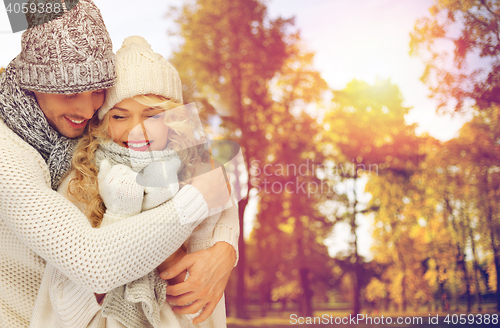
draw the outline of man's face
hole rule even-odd
[[[99,90],[91,91],[80,93],[67,95],[63,94],[53,94],[34,92],[37,101],[51,127],[52,127],[61,134],[69,138],[76,138],[82,135],[88,120],[92,118],[96,110],[102,106],[105,98],[105,90]]]

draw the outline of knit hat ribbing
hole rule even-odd
[[[116,64],[117,80],[115,86],[107,90],[105,103],[99,110],[99,119],[102,119],[113,106],[125,99],[140,95],[152,94],[162,96],[178,103],[182,103],[182,86],[177,70],[164,58],[159,54],[154,52],[151,47],[145,39],[139,36],[132,36],[125,39],[121,47],[116,54]]]
[[[91,0],[80,0],[75,7],[61,16],[46,23],[27,29],[22,36],[22,51],[13,61],[16,77],[20,86],[25,89],[45,93],[70,94],[108,88],[114,85],[116,78],[114,62],[114,55],[112,51],[112,43],[103,21],[99,10]]]

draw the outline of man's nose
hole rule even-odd
[[[77,114],[81,116],[85,119],[90,119],[92,118],[94,114],[96,109],[94,107],[92,96],[92,91],[88,91],[90,92],[85,92],[81,93],[77,103],[78,110]]]

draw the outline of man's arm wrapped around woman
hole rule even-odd
[[[145,276],[123,286],[118,287],[107,294],[102,307],[102,312],[93,294],[75,284],[52,266],[47,266],[45,281],[38,300],[36,309],[40,313],[45,313],[45,317],[34,316],[33,323],[44,323],[51,322],[53,327],[88,327],[91,321],[95,324],[106,319],[106,327],[123,324],[124,327],[130,327],[150,325],[157,327],[166,322],[160,323],[160,309],[165,301],[166,281],[160,279],[157,272],[153,271]],[[102,198],[115,202],[113,206],[109,206],[114,212],[115,221],[103,221],[104,226],[111,224],[135,214],[142,209],[147,210],[157,206],[171,198],[173,194],[172,189],[179,190],[170,186],[163,188],[149,188],[148,195],[155,202],[145,202],[144,188],[135,184],[136,175],[121,167],[107,167],[105,163],[101,168],[100,181],[115,181],[108,186],[107,192],[115,195]],[[209,248],[219,241],[224,241],[234,246],[236,251],[239,230],[236,203],[234,207],[212,216],[204,221],[190,238],[187,244],[191,251]],[[166,312],[162,316],[163,320],[173,320],[168,324],[173,327],[183,321],[191,322],[193,315],[174,315],[172,311],[163,307]],[[216,311],[204,324],[209,324],[215,320],[220,324],[223,316],[225,321],[225,307],[218,305]],[[54,306],[52,316],[46,314],[52,309],[43,312],[39,309],[50,305]],[[63,194],[66,192],[68,177],[61,187]],[[85,210],[81,204],[77,204],[81,210]],[[111,189],[121,188],[118,193]],[[49,294],[50,302],[46,301]]]

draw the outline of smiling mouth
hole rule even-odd
[[[79,120],[71,119],[67,117],[64,117],[73,128],[80,128],[85,127],[88,120],[87,119]]]
[[[149,148],[151,144],[151,141],[143,141],[139,142],[125,142],[128,148],[139,151],[143,151]]]

